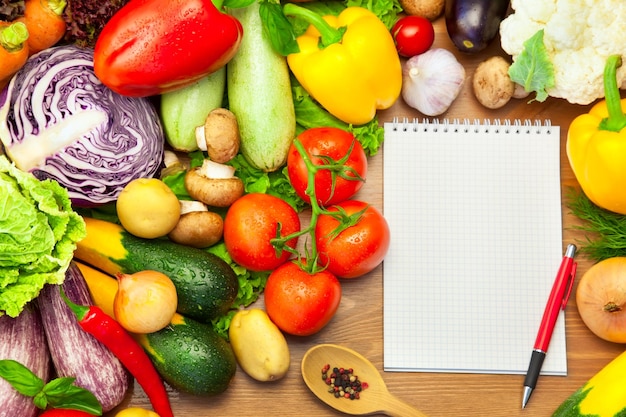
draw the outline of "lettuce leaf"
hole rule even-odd
[[[544,30],[540,29],[530,38],[524,42],[524,49],[509,68],[509,75],[514,82],[523,86],[526,92],[535,92],[537,101],[542,102],[546,100],[548,96],[547,90],[555,85],[555,81],[554,68],[547,50],[543,41],[544,35]]]
[[[232,318],[239,309],[247,307],[256,301],[264,289],[269,275],[269,271],[257,272],[248,270],[240,266],[233,261],[226,249],[225,244],[222,242],[209,248],[208,251],[220,257],[230,265],[238,278],[239,286],[238,294],[230,310],[225,314],[213,320],[212,325],[215,331],[224,339],[228,340],[228,332]]]
[[[61,284],[64,279],[78,241],[86,235],[84,220],[72,209],[67,191],[53,180],[40,181],[30,173],[25,173],[16,167],[4,156],[0,156],[0,315],[6,314],[12,317],[17,317],[27,303],[36,297],[46,283]]]
[[[345,0],[346,7],[352,7],[354,6],[363,7],[368,9],[378,16],[388,29],[391,29],[398,19],[398,14],[403,11],[401,4],[398,0]]]

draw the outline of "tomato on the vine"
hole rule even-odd
[[[399,19],[392,28],[391,33],[395,43],[399,55],[409,58],[427,51],[432,45],[434,41],[434,29],[432,23],[427,19],[423,17],[414,15],[408,15]]]
[[[255,271],[263,271],[272,270],[288,260],[291,255],[289,251],[283,249],[278,257],[276,249],[271,243],[271,239],[278,237],[278,230],[280,230],[280,236],[285,237],[300,230],[300,220],[298,214],[294,208],[282,199],[271,195],[260,193],[251,193],[243,196],[235,201],[228,210],[224,220],[224,226],[223,237],[226,248],[233,261],[246,268]],[[297,244],[297,237],[286,242],[288,247],[295,248]]]
[[[314,165],[321,166],[329,163],[325,160],[326,156],[337,162],[348,156],[345,162],[341,164],[348,179],[332,174],[330,170],[321,169],[316,172],[314,177],[316,198],[319,204],[323,206],[329,206],[352,197],[362,186],[367,173],[367,157],[361,144],[352,134],[340,128],[328,127],[318,127],[305,130],[297,138],[303,146],[308,157]],[[288,153],[287,163],[288,175],[291,183],[298,196],[308,203],[311,201],[306,192],[309,181],[309,171],[303,158],[293,143]]]
[[[265,308],[270,319],[283,331],[289,334],[300,336],[307,336],[318,332],[330,321],[337,311],[341,298],[341,285],[337,278],[327,270],[316,272],[312,274],[303,270],[295,261],[289,261],[280,266],[269,275],[264,291]]]
[[[331,212],[338,212],[342,210],[348,215],[353,215],[357,218],[357,213],[362,212],[355,224],[349,223],[346,228],[336,235],[334,233],[341,224],[336,218],[329,214],[323,214],[319,216],[315,229],[316,241],[321,265],[327,266],[327,270],[341,278],[355,278],[370,272],[382,262],[390,246],[390,230],[387,222],[382,213],[374,207],[364,202],[355,200],[348,200],[327,209]]]

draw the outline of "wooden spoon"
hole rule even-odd
[[[357,352],[341,346],[330,344],[320,344],[309,349],[302,358],[301,370],[304,381],[311,391],[321,400],[333,408],[346,414],[355,415],[383,414],[398,417],[426,417],[424,414],[391,394],[388,390],[380,374],[371,362]],[[354,374],[363,382],[367,383],[368,387],[362,391],[359,399],[336,398],[332,393],[328,392],[329,386],[322,380],[322,369],[326,364],[335,367],[353,368]]]

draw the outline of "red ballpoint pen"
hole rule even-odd
[[[569,243],[560,266],[547,302],[534,346],[528,370],[524,382],[524,387],[522,405],[522,409],[526,406],[538,379],[547,351],[555,325],[561,310],[564,310],[570,296],[576,272],[577,263],[573,260],[576,250],[576,246]]]

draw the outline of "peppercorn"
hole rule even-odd
[[[330,375],[331,368],[328,363],[321,368],[322,378],[329,387],[328,392],[332,394],[337,398],[346,398],[351,400],[360,399],[360,393],[363,389],[367,388],[368,384],[359,380],[358,376],[354,374],[353,368],[333,367]]]

